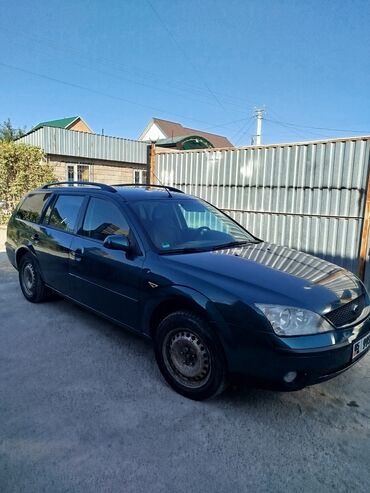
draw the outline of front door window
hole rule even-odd
[[[129,227],[127,222],[123,215],[116,205],[103,199],[92,197],[89,202],[84,221],[80,234],[90,237],[90,238],[102,241],[109,235],[115,234],[129,236]]]

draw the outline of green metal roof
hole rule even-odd
[[[73,116],[75,117],[70,117],[61,119],[42,122],[33,127],[32,130],[33,131],[46,126],[47,127],[52,127],[68,129],[66,128],[79,118],[79,116]]]

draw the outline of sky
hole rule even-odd
[[[0,121],[10,118],[15,126],[30,128],[42,121],[77,115],[81,116],[95,132],[133,139],[137,138],[152,117],[167,119],[194,128],[227,136],[236,145],[249,145],[256,128],[254,113],[256,108],[265,108],[262,135],[263,144],[370,134],[370,2],[360,0],[57,0],[0,0]]]

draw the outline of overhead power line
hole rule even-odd
[[[345,132],[362,133],[366,134],[370,132],[369,130],[363,130],[343,129],[339,129],[324,127],[320,127],[304,125],[293,123],[286,122],[264,118],[267,121],[274,123],[283,125],[287,127],[292,127],[308,129],[319,130],[338,132]]]
[[[153,110],[154,111],[190,120],[207,125],[210,128],[226,126],[241,120],[227,122],[217,125],[212,124],[212,123],[177,113],[168,111],[125,98],[107,93],[85,86],[53,77],[33,71],[20,67],[4,63],[0,61],[0,66],[35,76],[53,82],[61,84],[103,96],[111,99],[120,101],[137,106]]]
[[[223,110],[227,110],[221,101],[218,97],[217,97],[215,93],[204,79],[199,69],[193,62],[181,45],[177,40],[175,36],[169,28],[151,1],[152,0],[146,0],[151,9],[152,10],[164,29],[167,33],[173,42],[175,46],[179,49],[192,67],[194,71],[198,76],[202,77],[202,81],[204,86],[219,105]]]
[[[250,120],[251,119],[247,117],[245,118],[235,120],[220,124],[213,125],[210,127],[208,128],[215,128],[224,127],[237,123],[242,122],[246,122]]]
[[[310,135],[317,138],[323,138],[330,137],[321,133],[313,132],[308,130],[304,130],[289,126],[286,125],[282,123],[279,123],[265,119],[266,124],[271,124],[279,127],[285,129],[286,133],[292,133],[304,140],[307,139],[307,136]]]
[[[251,116],[244,122],[242,124],[230,139],[232,143],[235,140],[235,144],[239,144],[242,138],[246,137],[248,131],[251,127],[254,122],[254,118],[255,117]]]
[[[64,55],[68,54],[77,56],[79,61],[75,61],[72,56],[68,56],[65,62],[71,63],[82,68],[94,71],[113,78],[148,87],[161,92],[187,94],[187,98],[198,102],[204,104],[216,105],[212,94],[204,88],[187,82],[183,80],[181,82],[158,74],[126,65],[106,57],[98,57],[86,56],[86,53],[73,47],[64,46],[60,47],[54,43],[54,40],[44,37],[43,38],[23,33],[19,33],[17,37],[12,39],[12,43],[16,42],[24,45],[27,40],[27,49],[29,49],[29,41],[42,47],[41,53],[48,56],[53,56],[44,49],[58,51]],[[253,106],[253,104],[244,98],[240,98],[223,93],[213,91],[214,95],[219,95],[222,99],[222,105],[237,107],[236,111],[241,112],[240,103],[247,104]],[[122,73],[134,73],[133,77],[123,76],[104,70],[104,64],[115,71]],[[211,96],[212,100],[199,100],[193,96],[197,95],[209,98]],[[12,35],[12,30],[3,26],[2,30]],[[98,68],[92,64],[93,59],[98,64]],[[152,82],[157,78],[157,84]],[[84,59],[85,63],[80,62]]]
[[[79,59],[94,61],[98,63],[100,68],[103,63],[120,72],[132,73],[140,78],[147,79],[152,83],[153,79],[157,79],[162,85],[167,84],[173,89],[177,85],[179,91],[195,94],[193,93],[197,92],[205,96],[206,89],[192,83],[187,82],[183,80],[170,79],[163,74],[156,73],[136,67],[129,66],[116,59],[110,58],[105,55],[104,57],[82,51],[73,46],[66,46],[64,42],[62,47],[57,45],[54,37],[53,39],[43,36],[42,37],[28,34],[21,32],[17,33],[17,38],[14,37],[14,30],[2,25],[0,33],[8,33],[6,39],[11,39],[12,43],[19,42],[21,37],[25,40],[31,41],[45,48],[54,50],[64,54],[68,53],[79,57]],[[253,103],[237,96],[223,93],[216,91],[212,91],[217,95],[223,98],[227,98],[229,101],[221,101],[225,104],[235,106],[240,108],[240,103],[244,104],[248,104],[252,107]],[[90,66],[85,65],[84,67],[93,70],[99,71],[90,64]],[[152,87],[158,89],[157,85]],[[71,57],[67,57],[69,62]],[[137,79],[135,79],[134,83],[137,83]],[[29,48],[29,42],[26,47]]]

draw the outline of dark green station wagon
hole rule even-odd
[[[127,328],[152,339],[157,363],[165,379],[178,392],[190,398],[200,400],[219,394],[235,375],[241,375],[252,384],[286,390],[296,390],[331,378],[349,368],[366,354],[370,347],[370,300],[362,283],[355,275],[337,266],[304,253],[261,241],[221,211],[204,201],[173,188],[155,185],[108,185],[82,182],[48,184],[28,194],[13,213],[8,226],[6,248],[9,260],[19,272],[20,287],[26,299],[32,302],[41,302],[54,292]]]

